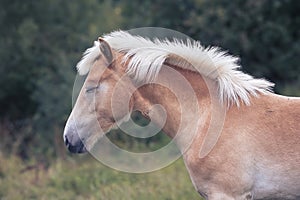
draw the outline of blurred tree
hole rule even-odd
[[[225,49],[229,49],[233,54],[241,56],[241,62],[244,69],[252,74],[261,77],[263,76],[277,83],[279,87],[275,89],[280,92],[285,85],[288,84],[292,87],[300,88],[300,82],[299,78],[300,70],[298,59],[300,42],[299,37],[300,18],[298,11],[300,8],[300,3],[296,0],[271,0],[253,1],[249,0],[219,1],[204,1],[198,0],[195,5],[195,9],[191,14],[190,20],[186,21],[190,28],[189,32],[194,38],[199,39],[205,44],[221,46]]]
[[[0,58],[1,62],[0,67],[1,76],[0,81],[1,86],[0,95],[0,117],[8,119],[13,123],[17,120],[22,121],[28,118],[33,120],[25,120],[26,122],[35,124],[31,130],[30,138],[35,135],[30,141],[38,143],[41,148],[35,148],[35,145],[20,144],[19,152],[28,151],[32,146],[32,150],[53,153],[53,149],[49,148],[49,144],[53,147],[53,142],[57,141],[62,142],[62,128],[67,116],[71,109],[71,97],[73,81],[76,73],[75,68],[75,64],[80,58],[82,53],[88,46],[92,45],[92,41],[104,32],[108,32],[118,27],[121,21],[121,18],[116,7],[113,7],[112,2],[108,0],[103,1],[91,0],[82,1],[76,0],[71,3],[63,0],[19,1],[17,0],[1,0],[0,15],[0,46]],[[17,135],[23,135],[22,131],[18,131]],[[24,141],[28,142],[24,137]]]
[[[37,48],[35,48],[34,42],[37,37],[38,28],[34,21],[26,15],[29,13],[30,5],[23,5],[24,3],[16,1],[7,1],[3,0],[1,3],[0,12],[0,59],[1,60],[0,67],[0,72],[1,76],[0,81],[1,88],[0,95],[0,109],[1,111],[0,116],[3,117],[19,118],[34,114],[36,104],[30,99],[34,88],[34,82],[33,78],[37,73],[37,67],[35,58],[31,56],[37,52]]]
[[[178,31],[183,31],[186,27],[183,22],[188,18],[190,12],[193,8],[193,0],[166,0],[162,1],[158,0],[138,0],[132,1],[128,0],[119,1],[122,8],[122,15],[125,19],[124,24],[128,29],[130,28],[145,27],[149,26],[166,28],[175,29]]]
[[[162,0],[75,0],[71,2],[60,0],[23,1],[17,0],[0,0],[1,5],[0,10],[0,86],[0,121],[6,121],[1,126],[1,134],[11,138],[11,143],[15,142],[19,152],[22,156],[26,156],[26,152],[47,153],[53,155],[54,149],[58,149],[59,155],[59,146],[62,141],[62,127],[71,108],[71,95],[73,82],[76,72],[74,67],[79,60],[83,51],[88,47],[92,45],[92,41],[104,33],[117,29],[126,29],[149,26],[169,28],[179,31],[200,41],[205,45],[216,45],[228,50],[233,54],[241,56],[241,63],[244,70],[259,77],[264,76],[278,84],[276,90],[288,94],[299,94],[300,82],[299,76],[300,72],[299,62],[300,44],[299,40],[300,28],[300,0],[262,0],[258,1],[248,0]],[[124,139],[112,133],[111,137],[120,140]],[[9,145],[3,146],[0,141],[0,148],[11,149]],[[156,136],[153,140],[157,141],[161,138]],[[143,141],[149,144],[149,139]],[[8,131],[4,131],[5,126]]]

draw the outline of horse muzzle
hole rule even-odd
[[[66,146],[71,153],[84,153],[87,151],[84,144],[77,131],[76,128],[72,122],[72,119],[69,118],[65,127],[64,132],[64,142]]]
[[[65,144],[70,152],[73,153],[85,153],[86,151],[86,149],[82,141],[79,141],[75,143],[70,142],[68,138],[69,137],[65,137]]]

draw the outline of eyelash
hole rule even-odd
[[[95,87],[90,87],[86,89],[86,93],[90,93],[94,91],[96,88],[97,90],[99,86],[93,86]]]

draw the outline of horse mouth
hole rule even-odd
[[[68,139],[69,138],[65,137],[65,145],[66,145],[68,150],[72,153],[74,153],[78,154],[87,152],[87,150],[84,144],[81,140],[79,141],[75,144],[71,144]]]

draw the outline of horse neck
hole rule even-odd
[[[177,68],[173,68],[173,72],[163,67],[160,72],[157,78],[156,84],[148,84],[139,88],[136,96],[135,109],[141,111],[145,117],[149,117],[152,106],[159,104],[165,109],[167,116],[166,122],[163,127],[163,131],[172,138],[177,134],[179,129],[181,130],[182,134],[189,134],[190,129],[199,128],[191,126],[191,124],[197,124],[202,123],[208,119],[211,101],[211,96],[209,87],[215,87],[213,81],[207,80],[197,73],[182,69]],[[152,114],[150,117],[154,122],[159,124],[163,120],[160,112]],[[179,82],[173,73],[177,73],[183,78]],[[182,85],[189,84],[189,88]],[[183,123],[186,127],[180,127]]]

